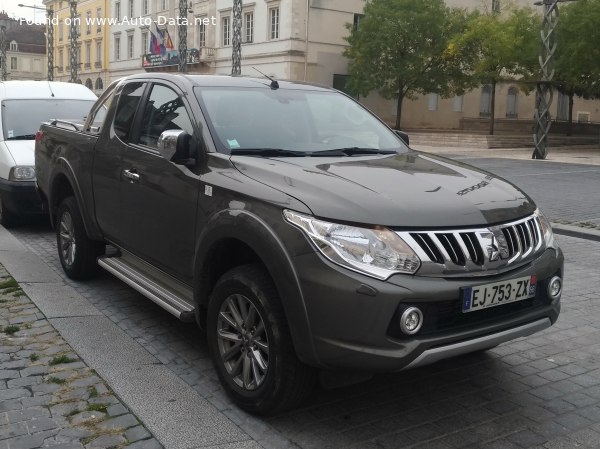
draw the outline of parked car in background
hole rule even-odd
[[[28,215],[40,214],[44,212],[41,202],[35,188],[34,151],[35,135],[41,124],[52,118],[64,118],[82,121],[98,97],[84,85],[58,82],[38,81],[0,81],[0,223],[7,228],[17,223],[19,218]]]
[[[307,84],[241,77],[148,73],[128,77],[110,86],[91,111],[83,128],[61,123],[43,125],[36,139],[36,166],[39,189],[47,201],[56,232],[58,255],[66,275],[75,280],[93,275],[98,264],[182,320],[195,320],[206,331],[208,346],[223,387],[240,407],[255,413],[272,413],[296,405],[311,391],[317,370],[366,373],[392,372],[491,347],[548,328],[559,318],[564,259],[549,223],[528,196],[506,180],[466,164],[412,150],[392,130],[353,99],[337,91]],[[115,248],[105,253],[107,243]]]

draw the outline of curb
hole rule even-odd
[[[579,238],[583,239],[596,241],[600,241],[600,230],[585,228],[577,226],[556,223],[552,223],[552,228],[555,234],[562,235]]]

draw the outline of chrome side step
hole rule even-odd
[[[105,256],[98,258],[98,264],[103,268],[169,312],[182,321],[193,321],[195,317],[195,310],[192,290],[188,287],[127,252],[122,251],[122,255]]]

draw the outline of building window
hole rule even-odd
[[[101,78],[99,76],[96,80],[95,85],[95,89],[98,90],[102,90],[103,88],[103,82]]]
[[[90,68],[91,66],[91,43],[87,43],[86,46],[86,68]]]
[[[101,67],[101,61],[102,47],[102,43],[103,42],[100,41],[96,42],[96,67]]]
[[[430,93],[428,96],[428,110],[431,111],[437,111],[438,109],[438,102],[439,98],[438,94],[434,93]]]
[[[128,52],[127,57],[128,55],[128,59],[133,59],[134,55],[134,36],[132,35],[128,35],[127,40]]]
[[[362,14],[354,14],[354,18],[353,25],[354,29],[357,29],[359,26],[361,21],[364,17],[364,15]]]
[[[490,117],[491,113],[491,97],[492,89],[491,85],[486,85],[482,87],[480,107],[480,117]]]
[[[558,96],[557,109],[557,119],[560,120],[564,120],[564,121],[568,120],[569,97],[569,96],[559,92]]]
[[[499,13],[501,10],[500,0],[492,0],[492,12],[497,13]]]
[[[11,70],[17,70],[17,58],[15,57],[11,57]]]
[[[168,0],[160,0],[160,10],[163,11],[167,10],[168,8]]]
[[[142,3],[142,14],[144,15],[148,15],[149,13],[149,0],[143,0]]]
[[[91,11],[87,11],[86,14],[86,33],[87,35],[91,34],[92,16]]]
[[[454,113],[455,112],[463,112],[463,106],[464,96],[462,95],[458,95],[454,97],[453,106]]]
[[[224,46],[228,46],[231,44],[230,37],[231,25],[231,21],[230,17],[223,17],[222,20],[222,45]]]
[[[115,13],[114,15],[116,20],[119,21],[120,21],[121,15],[121,6],[120,2],[116,2],[115,5]]]
[[[91,79],[89,78],[87,79],[86,80],[85,85],[88,89],[92,90],[93,88],[93,84]]]
[[[280,29],[280,11],[279,7],[269,8],[269,17],[270,31],[269,35],[271,40],[279,39]]]
[[[507,103],[506,118],[518,118],[518,106],[517,102],[518,98],[518,89],[514,86],[509,88],[507,98]]]
[[[150,53],[149,49],[148,32],[143,31],[141,35],[142,41],[141,39],[142,51],[142,55],[145,54]]]
[[[18,51],[18,46],[17,42],[14,41],[10,43],[10,51]]]
[[[96,15],[96,23],[97,27],[96,28],[97,32],[100,32],[102,27],[101,24],[102,10],[101,8],[97,8]]]
[[[75,20],[76,28],[76,36],[79,37],[81,36],[81,16],[77,16]]]
[[[254,14],[253,12],[249,12],[244,14],[244,42],[249,43],[253,42],[254,28]]]
[[[130,18],[134,17],[134,2],[133,0],[129,0],[128,7],[128,17]]]
[[[59,21],[58,26],[58,37],[59,41],[61,41],[63,40],[64,30],[64,26],[62,21]]]
[[[201,48],[206,47],[206,26],[204,22],[203,18],[200,18],[201,21],[198,26],[198,47]]]
[[[114,58],[116,61],[120,60],[120,37],[116,36],[115,35],[114,42]]]
[[[76,56],[77,58],[77,63],[80,67],[82,63],[82,52],[81,45],[78,45],[77,48]]]
[[[63,70],[64,55],[63,50],[59,50],[58,65],[58,70],[61,71]]]

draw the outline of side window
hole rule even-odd
[[[189,116],[186,110],[183,102],[176,92],[170,88],[156,83],[152,88],[144,113],[142,130],[140,134],[139,143],[155,148],[157,147],[157,141],[163,131],[170,130],[183,130],[192,136],[193,132],[193,127]]]
[[[103,102],[94,109],[91,113],[93,114],[88,127],[87,131],[93,134],[97,134],[100,133],[103,124],[108,110],[112,102],[114,95],[110,94],[105,98]]]
[[[113,127],[115,133],[119,139],[126,141],[129,139],[131,127],[133,123],[133,119],[141,97],[144,90],[144,83],[140,82],[126,84],[123,89],[120,95],[119,101],[115,115]]]

